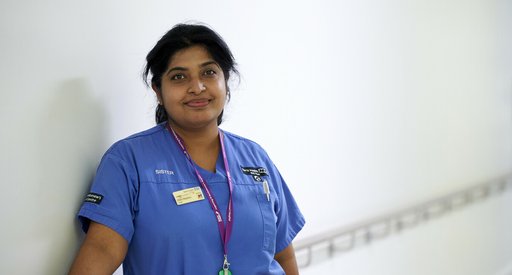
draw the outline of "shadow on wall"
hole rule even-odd
[[[36,197],[40,201],[35,204],[43,207],[38,211],[39,227],[38,234],[47,241],[49,251],[45,254],[41,264],[44,274],[66,274],[80,244],[83,237],[76,216],[84,196],[89,188],[101,155],[105,147],[105,114],[103,105],[92,97],[89,87],[84,79],[70,79],[60,84],[56,89],[55,98],[51,100],[41,117],[35,119],[41,119],[38,132],[40,170],[42,174],[37,184]]]

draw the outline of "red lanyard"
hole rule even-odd
[[[216,218],[219,231],[223,243],[224,257],[224,268],[230,267],[227,260],[229,240],[231,236],[233,223],[233,211],[232,198],[233,186],[224,143],[224,136],[223,132],[219,130],[219,136],[222,155],[228,182],[229,192],[229,199],[226,216],[227,217],[226,226],[225,226],[217,203],[207,183],[198,171],[196,166],[187,151],[182,140],[171,127],[167,124],[168,129],[183,152],[190,164],[194,169],[197,177],[201,185],[202,189],[206,192],[208,200]]]

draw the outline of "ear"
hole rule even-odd
[[[158,100],[159,104],[163,104],[162,94],[160,89],[158,88],[156,84],[152,84],[152,88],[156,95]]]

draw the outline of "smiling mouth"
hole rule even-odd
[[[185,102],[185,105],[192,108],[199,108],[207,106],[210,102],[210,100],[208,99],[199,99],[195,100],[192,100]]]

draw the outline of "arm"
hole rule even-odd
[[[281,266],[285,272],[286,275],[297,275],[299,274],[293,246],[291,244],[286,248],[284,249],[280,252],[276,254],[274,258]]]
[[[113,230],[108,227],[98,223],[91,221],[86,237],[70,269],[69,275],[94,274],[113,274],[116,269],[120,266],[126,254],[128,247],[128,243],[123,237]]]

